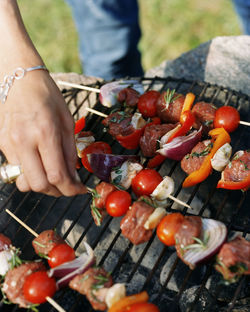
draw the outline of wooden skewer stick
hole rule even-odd
[[[46,299],[57,311],[62,312],[66,312],[66,310],[61,307],[57,302],[50,297],[47,296]]]
[[[99,93],[101,92],[100,89],[86,86],[78,84],[67,82],[59,80],[60,81],[57,81],[58,84],[63,85],[70,87],[72,87],[80,89],[94,92]],[[246,126],[250,126],[250,122],[243,121],[239,121],[239,123]],[[97,112],[96,114],[98,114]],[[102,116],[101,114],[100,116]]]
[[[174,201],[180,204],[181,205],[182,205],[190,209],[193,209],[191,206],[182,201],[177,198],[173,197],[172,195],[168,195],[168,199],[169,198]]]
[[[79,84],[63,81],[60,80],[55,82],[59,83],[58,84],[66,86],[75,88],[83,90],[90,91],[97,93],[100,93],[101,92],[100,89],[92,87],[86,86]],[[144,81],[143,85],[151,84],[149,83],[151,82],[145,83]]]
[[[33,236],[38,237],[38,234],[32,229],[27,225],[20,219],[8,209],[4,210],[14,219],[19,223],[30,232]]]
[[[243,125],[250,126],[250,122],[243,121],[239,121],[239,123]]]
[[[109,116],[108,115],[103,113],[91,108],[87,107],[86,106],[86,110],[100,116],[105,118]]]
[[[100,89],[86,86],[73,83],[62,81],[58,80],[60,81],[57,81],[58,84],[70,87],[72,87],[84,90],[91,91],[96,93],[100,93]]]
[[[20,224],[30,232],[33,236],[38,237],[38,234],[32,229],[27,225],[20,219],[8,209],[5,210],[5,211]],[[47,296],[46,299],[57,311],[62,312],[66,312],[56,301],[51,298],[52,297]]]

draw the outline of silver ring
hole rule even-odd
[[[0,166],[0,179],[5,183],[13,183],[22,172],[21,167],[22,166],[18,165],[4,164]]]

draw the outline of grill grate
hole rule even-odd
[[[91,202],[91,195],[82,195],[70,198],[54,198],[30,192],[25,194],[18,191],[14,185],[6,185],[2,184],[0,190],[0,231],[11,238],[15,246],[20,247],[22,251],[22,258],[27,259],[35,258],[31,242],[33,238],[31,234],[5,213],[5,209],[8,208],[38,233],[46,229],[55,228],[74,248],[78,253],[83,249],[82,241],[86,240],[94,248],[98,263],[111,272],[115,282],[125,282],[129,293],[134,293],[143,290],[147,290],[150,296],[150,300],[160,306],[161,311],[185,312],[190,311],[234,311],[234,307],[241,305],[246,307],[250,301],[249,278],[244,277],[237,283],[230,286],[225,286],[219,283],[219,275],[213,268],[212,263],[198,267],[193,271],[189,270],[176,256],[175,249],[164,246],[154,234],[148,243],[138,246],[134,246],[123,237],[119,228],[120,218],[106,217],[101,227],[96,227],[91,216],[89,207]],[[214,172],[206,181],[190,189],[182,189],[182,183],[185,177],[178,162],[167,160],[158,170],[163,175],[170,175],[175,181],[175,196],[192,206],[193,210],[179,206],[170,199],[167,211],[171,212],[177,210],[189,215],[209,216],[225,223],[230,233],[239,232],[244,236],[250,235],[249,192],[245,193],[238,191],[234,192],[216,189],[216,183],[220,176]],[[239,93],[206,83],[189,81],[184,79],[162,78],[142,78],[142,82],[147,84],[149,89],[164,90],[168,88],[173,88],[180,93],[193,92],[196,96],[196,102],[202,100],[213,103],[218,106],[229,105],[236,107],[245,120],[249,121],[250,116],[249,112],[250,102],[249,97]],[[80,118],[82,107],[95,105],[95,109],[109,113],[98,101],[98,95],[93,96],[90,92],[71,89],[63,90],[63,94],[75,118]],[[93,311],[85,297],[66,288],[55,295],[55,300],[68,311]],[[119,154],[132,152],[125,150],[106,133],[100,125],[101,117],[90,114],[87,121],[87,129],[95,133],[96,140],[104,140],[110,144],[114,153]],[[232,135],[232,143],[233,151],[249,148],[250,139],[250,132],[248,127],[240,126]],[[95,177],[82,168],[79,172],[83,182],[92,188],[97,182]],[[1,311],[19,311],[16,306],[0,305]],[[39,306],[39,311],[55,311],[48,303]]]

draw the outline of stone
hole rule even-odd
[[[217,37],[200,45],[200,46],[181,55],[177,58],[173,60],[168,60],[156,67],[147,71],[145,75],[147,77],[153,77],[157,76],[162,77],[166,77],[183,78],[197,81],[204,81],[209,83],[239,91],[249,96],[250,94],[250,68],[249,64],[250,60],[250,36],[230,36],[228,37]]]

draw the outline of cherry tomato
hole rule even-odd
[[[240,120],[240,115],[238,111],[234,107],[228,106],[224,106],[217,109],[215,114],[214,125],[215,128],[219,128],[223,127],[228,133],[232,132],[236,130],[239,124]]]
[[[136,303],[132,305],[131,306],[126,308],[126,311],[129,312],[160,312],[159,308],[155,305],[151,303],[145,302],[141,302],[143,303]]]
[[[180,213],[173,213],[166,215],[161,221],[157,227],[157,235],[161,242],[168,246],[172,246],[175,245],[175,234],[176,234],[184,219],[184,216]]]
[[[131,184],[133,192],[138,196],[146,195],[150,195],[154,190],[157,186],[163,179],[159,173],[156,170],[152,169],[147,169],[147,168],[142,170],[136,175]]]
[[[160,93],[160,92],[154,90],[150,90],[141,95],[139,98],[138,104],[137,104],[139,112],[145,117],[152,117],[156,116],[156,105],[157,101],[161,94]]]
[[[48,263],[51,268],[53,268],[67,262],[71,261],[75,259],[75,253],[74,249],[70,246],[66,244],[57,244],[48,254]]]
[[[47,296],[52,297],[56,291],[56,282],[54,278],[50,278],[47,273],[46,271],[38,271],[28,275],[28,276],[25,281],[23,287],[23,293],[26,300],[32,303],[38,304],[46,302],[46,298]]]
[[[128,210],[132,200],[131,201],[131,196],[127,191],[121,190],[117,190],[112,192],[108,195],[108,196],[106,200],[106,204],[105,204],[108,214],[114,217],[118,217],[124,215],[127,211]]]
[[[105,142],[99,141],[95,142],[94,142],[85,148],[82,153],[83,157],[82,155],[81,161],[83,165],[89,172],[93,172],[93,171],[89,163],[87,155],[93,153],[98,153],[111,154],[112,152],[112,150],[109,144]]]

